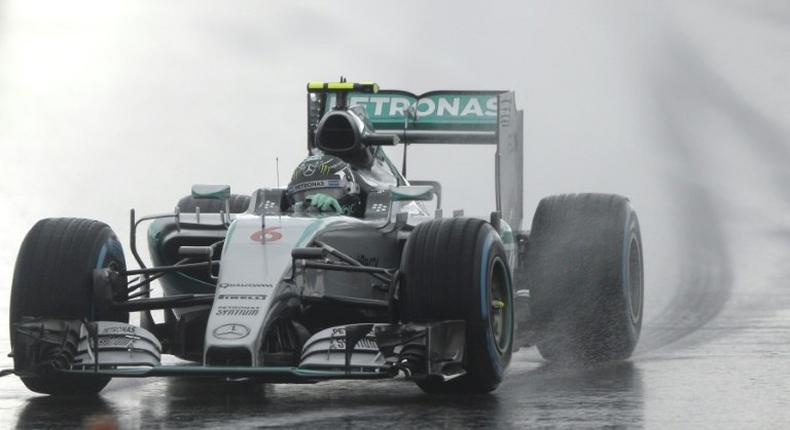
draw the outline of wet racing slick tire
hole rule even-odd
[[[106,224],[92,220],[73,218],[51,218],[42,220],[35,224],[24,239],[17,258],[11,291],[10,310],[11,346],[13,351],[15,337],[14,324],[24,317],[50,317],[54,319],[81,319],[128,322],[129,312],[111,311],[101,311],[93,305],[93,270],[113,266],[118,270],[126,270],[122,247],[113,231]],[[110,377],[79,377],[67,375],[21,377],[23,383],[32,391],[47,394],[68,394],[79,395],[98,393],[110,381]],[[15,368],[27,368],[26,363],[18,363],[15,355]]]
[[[502,241],[493,227],[483,220],[464,218],[448,218],[421,223],[412,232],[405,246],[399,295],[401,320],[405,322],[419,322],[449,320],[466,320],[465,374],[447,382],[435,376],[416,383],[427,393],[483,393],[493,391],[500,384],[511,357],[513,338],[513,295],[510,269]]]
[[[542,329],[536,346],[546,360],[570,362],[593,362],[625,359],[630,357],[638,341],[642,324],[644,291],[641,235],[637,215],[626,198],[617,195],[597,194],[572,194],[548,197],[540,201],[533,220],[526,260],[526,280],[530,293],[535,320]]]
[[[225,204],[224,200],[210,199],[197,199],[190,195],[180,199],[177,205],[180,212],[187,213],[195,213],[198,206],[201,213],[218,213],[225,210]],[[231,213],[242,213],[247,211],[251,198],[247,195],[231,194],[229,204]]]

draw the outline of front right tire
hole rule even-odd
[[[14,324],[21,321],[23,317],[40,317],[58,319],[98,320],[128,322],[129,316],[127,312],[111,311],[107,307],[93,306],[93,270],[109,267],[122,271],[126,268],[122,247],[113,231],[106,224],[93,220],[74,218],[51,218],[41,220],[33,226],[21,245],[15,268],[10,301],[10,335],[12,351],[15,343]],[[65,394],[80,395],[98,393],[110,381],[109,377],[90,377],[66,375],[22,376],[23,383],[31,390],[39,393],[60,395]],[[19,363],[15,354],[15,368],[29,368],[28,363]]]

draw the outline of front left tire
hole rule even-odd
[[[434,377],[418,382],[419,387],[429,393],[483,393],[495,390],[501,382],[511,357],[513,341],[513,291],[510,271],[504,247],[496,230],[484,220],[464,218],[450,218],[421,223],[412,232],[405,246],[400,293],[400,315],[403,322],[422,322],[448,320],[462,320],[466,321],[465,375],[446,382]]]

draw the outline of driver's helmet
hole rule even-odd
[[[353,172],[347,163],[339,158],[334,156],[322,154],[311,156],[303,160],[295,170],[287,190],[287,194],[291,205],[304,202],[309,196],[320,193],[329,195],[337,199],[341,207],[350,214],[359,203],[360,185],[356,182]]]

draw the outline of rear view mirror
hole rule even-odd
[[[229,199],[231,194],[229,185],[203,185],[197,184],[192,186],[191,194],[194,199],[207,199],[224,200]]]
[[[441,209],[441,200],[442,188],[440,183],[436,181],[424,180],[409,180],[409,183],[413,186],[428,186],[432,187],[432,191],[436,196],[436,209],[439,210]]]
[[[399,186],[391,189],[391,197],[393,201],[410,201],[414,200],[423,201],[428,201],[432,200],[434,193],[433,187],[429,186]]]

